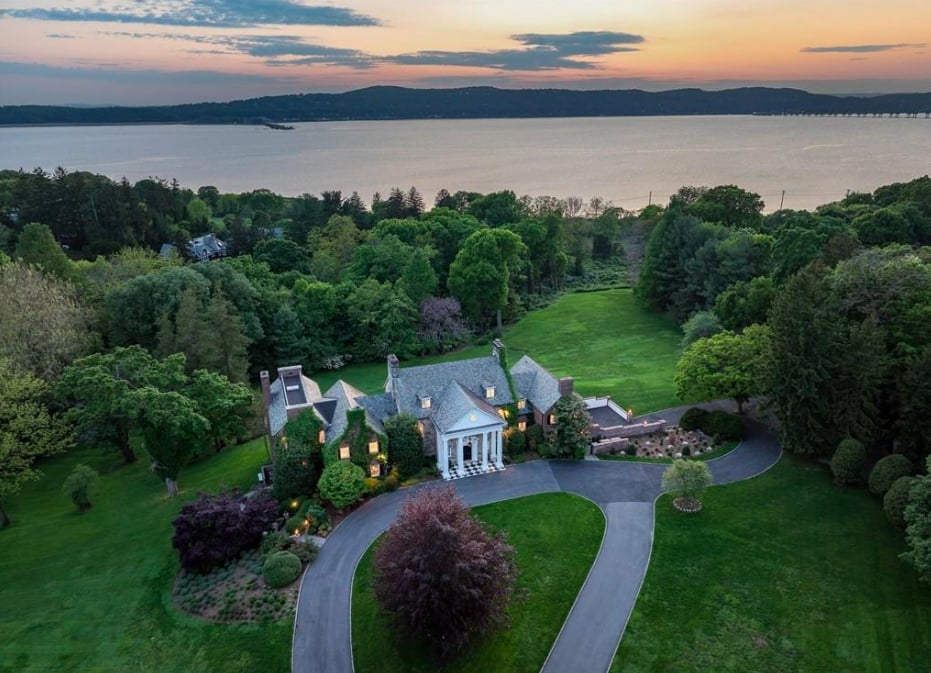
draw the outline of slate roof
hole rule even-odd
[[[270,431],[272,435],[278,435],[283,429],[287,421],[286,397],[281,378],[277,378],[271,385],[270,390],[270,400],[268,408],[268,412]]]
[[[432,419],[440,432],[444,432],[470,412],[476,410],[484,412],[498,418],[496,409],[483,399],[468,390],[456,381],[451,381],[439,398]]]
[[[271,435],[278,435],[283,429],[287,421],[287,406],[301,406],[314,409],[319,417],[324,418],[319,409],[316,409],[316,403],[323,402],[319,386],[315,381],[301,374],[299,378],[302,387],[298,390],[286,391],[286,383],[293,384],[299,379],[290,372],[285,372],[284,376],[280,375],[270,386],[270,399],[268,411],[270,429]]]
[[[419,419],[431,417],[435,411],[439,411],[443,403],[443,395],[451,382],[455,382],[485,403],[494,407],[502,406],[513,402],[506,376],[497,359],[492,356],[464,360],[405,368],[399,368],[397,376],[389,380],[389,384],[393,389],[399,412],[409,414]],[[489,383],[495,386],[495,394],[493,398],[484,399],[483,383]],[[426,409],[421,408],[420,399],[423,394],[431,398],[431,407]]]
[[[516,391],[521,398],[527,399],[534,408],[545,414],[560,398],[558,381],[548,371],[525,354],[510,370]]]
[[[380,419],[375,417],[369,409],[367,398],[365,394],[342,380],[338,380],[325,392],[325,397],[331,400],[335,400],[335,406],[333,412],[332,421],[325,433],[328,442],[338,439],[345,431],[348,425],[347,412],[360,407],[364,409],[366,414],[366,422],[369,427],[380,434],[385,433]],[[378,404],[378,401],[370,403],[374,406]],[[372,397],[383,397],[380,395]]]

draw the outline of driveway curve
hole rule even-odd
[[[471,506],[536,494],[563,491],[578,494],[595,502],[606,513],[606,530],[600,551],[542,669],[544,673],[604,673],[609,669],[645,576],[652,547],[655,499],[661,494],[661,476],[666,465],[616,461],[537,461],[510,466],[503,472],[453,481],[457,493]],[[369,546],[394,520],[404,499],[423,485],[377,497],[360,507],[334,530],[301,581],[293,636],[292,665],[293,673],[352,673],[351,630],[351,593],[356,564]],[[747,436],[739,447],[723,457],[708,461],[715,484],[724,484],[756,476],[777,462],[782,450],[763,424],[746,419]],[[687,406],[649,415],[675,422]]]

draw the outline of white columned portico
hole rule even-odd
[[[463,446],[463,436],[458,436],[456,439],[457,454],[456,461],[456,469],[460,476],[464,474]]]

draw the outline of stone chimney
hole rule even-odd
[[[506,367],[506,358],[505,347],[503,343],[500,339],[494,339],[492,343],[492,355],[502,367]]]
[[[573,392],[574,380],[572,377],[562,377],[557,380],[558,384],[558,389],[560,397],[564,397],[571,396]]]
[[[400,363],[398,357],[392,353],[387,356],[387,362],[388,378],[386,386],[386,391],[391,393],[396,404],[397,402],[397,389],[396,382],[399,375]]]

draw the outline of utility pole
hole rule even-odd
[[[782,210],[783,208],[785,192],[784,188],[782,191],[779,210]]]
[[[648,206],[652,205],[652,191],[649,192],[648,202]]]

